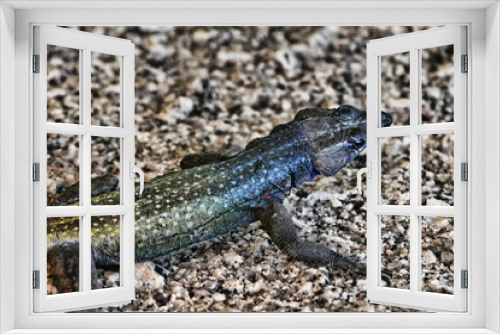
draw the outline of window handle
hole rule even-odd
[[[136,167],[135,166],[133,161],[132,160],[129,164],[129,169],[130,173],[129,175],[131,179],[134,179],[135,175],[135,173],[139,174],[140,180],[140,190],[139,194],[142,194],[144,189],[144,174],[143,172],[140,168]]]
[[[367,162],[367,167],[360,169],[357,173],[357,186],[356,188],[358,192],[358,194],[362,194],[362,189],[361,184],[362,174],[365,173],[367,174],[367,178],[371,178],[371,162]]]

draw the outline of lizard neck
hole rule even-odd
[[[274,129],[269,136],[252,141],[246,148],[246,154],[254,157],[258,160],[259,170],[265,171],[269,186],[279,189],[278,196],[273,196],[281,199],[285,196],[290,194],[292,187],[300,187],[303,182],[310,181],[317,175],[314,171],[313,164],[313,154],[312,147],[307,137],[302,130],[302,126],[298,121],[293,121],[285,125],[281,125]]]

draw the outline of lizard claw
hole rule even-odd
[[[355,256],[349,257],[343,257],[339,255],[333,262],[332,265],[333,268],[338,268],[340,267],[349,271],[352,275],[357,276],[367,276],[367,266],[365,262],[359,262],[359,257]],[[381,277],[387,284],[387,286],[390,286],[390,282],[392,281],[393,271],[385,268],[381,268]]]
[[[346,257],[337,253],[334,256],[334,260],[330,263],[333,269],[341,268],[346,270],[355,276],[366,276],[366,263],[362,262],[359,262],[359,257],[357,256]]]

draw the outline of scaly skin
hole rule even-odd
[[[301,110],[292,122],[276,127],[269,136],[257,139],[248,144],[245,150],[232,157],[219,157],[217,161],[161,176],[145,184],[143,195],[136,194],[135,209],[136,262],[152,261],[156,258],[213,238],[261,219],[265,229],[278,246],[290,256],[311,263],[325,262],[338,265],[349,268],[349,261],[332,251],[298,242],[280,205],[293,187],[300,187],[303,182],[313,180],[316,175],[334,175],[352,161],[366,146],[366,114],[354,108],[345,106],[338,109],[320,109],[314,108]],[[115,217],[103,216],[92,219],[92,240],[93,260],[99,268],[118,264],[119,244],[119,220]],[[47,230],[50,249],[71,244],[78,245],[78,220],[61,218],[48,220]],[[92,205],[114,205],[119,203],[119,191],[115,190],[92,197]]]
[[[242,153],[226,161],[204,165],[158,177],[144,185],[143,195],[136,195],[135,210],[136,262],[148,261],[176,250],[211,239],[257,220],[253,209],[265,206],[270,199],[289,194],[293,185],[298,186],[304,181],[309,180],[312,172],[311,149],[301,133],[299,123],[289,124],[284,136],[276,133],[251,143]],[[112,221],[111,215],[93,219],[92,226],[93,241],[94,257],[97,266],[109,265],[118,262],[119,244],[115,239],[119,236],[119,224]],[[78,219],[57,218],[49,220],[47,232],[51,245],[59,240],[72,241],[78,240]],[[92,197],[92,205],[119,205],[119,190],[111,192]],[[269,150],[271,142],[273,147]]]

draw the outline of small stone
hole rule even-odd
[[[216,301],[222,301],[226,300],[226,296],[224,294],[218,293],[216,293],[212,295],[212,299]]]
[[[449,204],[444,201],[432,198],[428,199],[427,198],[426,205],[429,206],[449,206],[447,205]]]
[[[437,258],[434,253],[430,250],[426,250],[422,251],[422,262],[425,264],[437,263]]]
[[[441,261],[444,263],[449,263],[454,261],[454,254],[452,252],[448,251],[443,251],[441,254]]]
[[[333,290],[328,289],[322,294],[321,294],[320,298],[325,301],[330,303],[336,299],[338,298],[338,292],[334,292]]]
[[[195,293],[195,296],[199,299],[200,299],[209,295],[209,292],[207,290],[203,289],[197,289]]]
[[[277,279],[275,274],[274,271],[270,270],[267,270],[262,273],[262,274],[264,278],[269,281],[275,281]]]
[[[407,248],[403,248],[403,250],[402,248],[399,254],[402,257],[407,258],[409,254],[409,252]]]
[[[312,293],[312,290],[313,286],[312,282],[306,282],[301,286],[297,292],[299,294],[308,294]]]
[[[264,286],[264,283],[262,279],[260,280],[259,280],[253,284],[250,284],[248,285],[246,290],[251,294],[255,294],[261,291],[261,290]]]
[[[203,283],[203,287],[207,290],[209,291],[213,291],[217,289],[218,285],[218,283],[214,281],[208,280]]]
[[[212,270],[211,269],[211,274],[218,280],[222,280],[220,281],[226,280],[226,278],[224,274],[223,275],[224,270],[220,268],[216,268]]]
[[[230,251],[226,253],[223,258],[224,262],[230,265],[235,268],[238,268],[240,264],[244,261],[242,256],[233,251]]]

